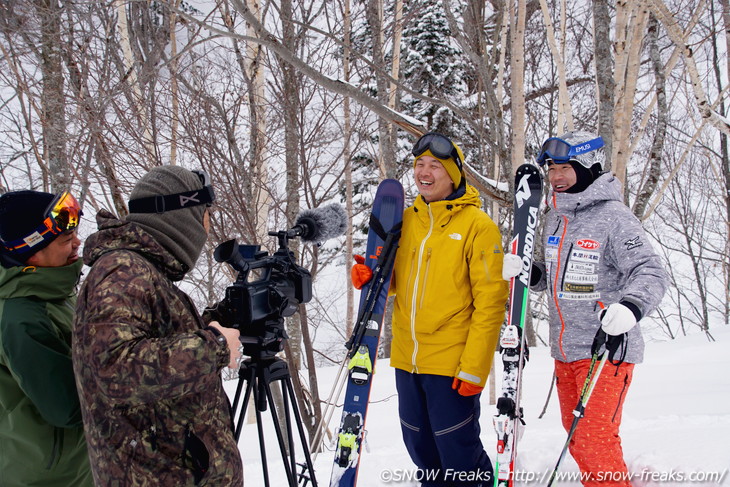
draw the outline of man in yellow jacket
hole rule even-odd
[[[507,284],[501,277],[503,255],[499,228],[482,209],[478,191],[466,183],[462,150],[448,138],[438,133],[428,133],[418,140],[413,149],[415,183],[420,194],[404,214],[402,234],[397,253],[391,290],[395,293],[391,366],[396,368],[396,383],[399,396],[399,411],[404,441],[411,457],[420,470],[422,485],[491,485],[493,468],[479,437],[479,397],[488,377],[505,312],[508,290]]]

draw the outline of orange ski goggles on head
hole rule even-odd
[[[79,224],[80,218],[83,213],[77,200],[67,190],[57,195],[44,212],[44,220],[38,227],[25,237],[11,241],[2,243],[6,250],[13,252],[26,252],[26,247],[30,248],[44,241],[52,239],[62,233],[75,229]]]

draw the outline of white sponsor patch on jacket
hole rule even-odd
[[[460,240],[462,239],[462,235],[458,233],[453,233],[449,235],[449,237],[455,240]]]
[[[590,251],[579,249],[573,249],[570,256],[570,260],[581,262],[598,263],[600,260],[600,252],[596,251]]]
[[[559,292],[557,295],[558,299],[573,300],[579,301],[586,300],[596,300],[600,299],[600,293],[597,292],[593,293],[585,293],[563,292]]]
[[[564,279],[564,281],[568,282],[581,283],[598,283],[598,274],[586,274],[566,272]]]
[[[576,246],[586,250],[597,250],[601,244],[595,240],[588,238],[582,238],[576,241]]]
[[[582,274],[594,274],[596,271],[596,266],[590,263],[568,262],[567,272],[571,273]]]

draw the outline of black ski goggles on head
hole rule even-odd
[[[44,218],[42,223],[25,237],[11,241],[2,243],[6,250],[10,252],[25,252],[29,248],[34,246],[44,241],[52,239],[62,233],[76,229],[83,213],[77,200],[68,191],[64,191],[56,196],[49,205],[44,212]]]
[[[462,161],[456,148],[449,138],[437,133],[431,132],[419,138],[411,151],[414,157],[418,157],[429,150],[437,159],[447,159],[452,158],[461,172],[462,168]]]
[[[598,149],[604,146],[604,140],[600,136],[596,138],[574,146],[563,140],[557,137],[553,137],[546,140],[543,145],[537,160],[538,165],[543,166],[548,160],[552,160],[558,163],[565,163],[579,155]]]
[[[135,199],[129,201],[129,209],[130,213],[158,213],[196,206],[204,204],[208,207],[212,206],[215,199],[214,191],[210,181],[209,175],[204,170],[191,170],[197,176],[204,188],[197,190],[189,191],[167,195],[160,195]]]

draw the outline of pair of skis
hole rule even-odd
[[[377,189],[369,222],[369,229],[364,264],[372,269],[373,277],[361,290],[357,319],[350,337],[346,343],[347,355],[340,368],[328,401],[330,405],[338,399],[346,381],[346,386],[342,416],[337,433],[335,455],[330,482],[330,487],[352,487],[356,485],[361,453],[366,434],[365,425],[382,324],[385,312],[392,271],[399,240],[404,206],[404,194],[402,186],[396,179],[386,179],[381,182]],[[312,443],[312,450],[317,450],[329,420],[329,415],[323,414],[322,422]]]

